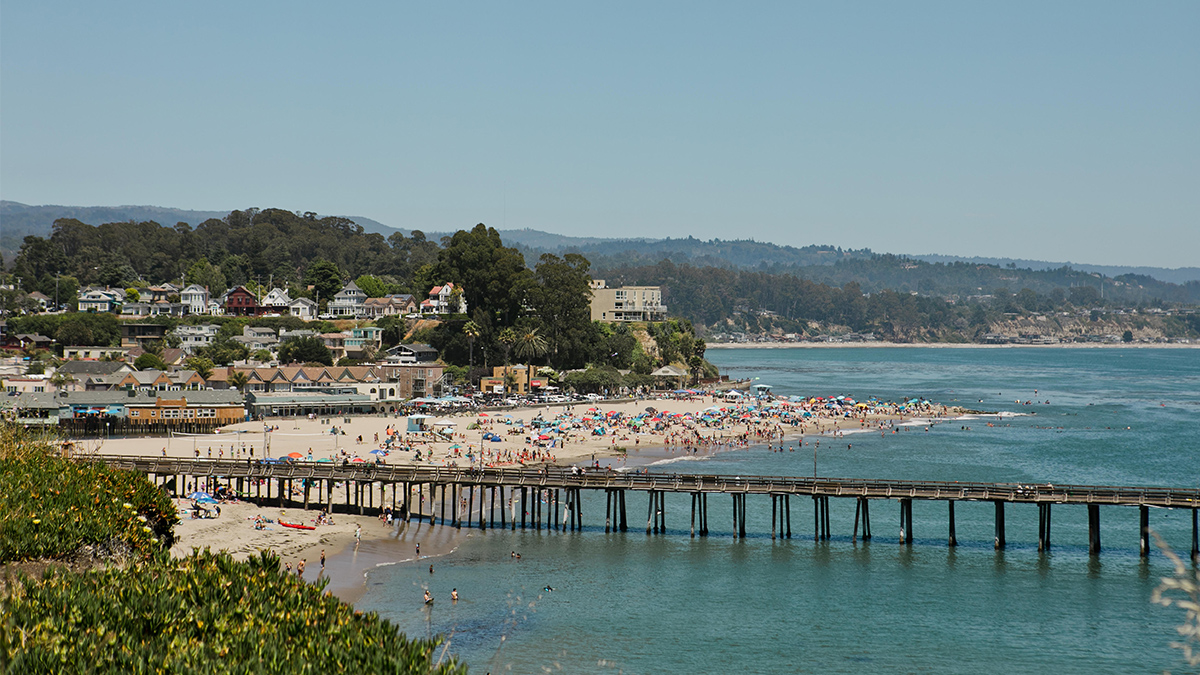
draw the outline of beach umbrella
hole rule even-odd
[[[303,457],[302,453],[296,452],[292,452],[286,456],[295,459],[299,459]]]
[[[480,417],[488,417],[490,416],[486,413],[482,412],[477,415]]]
[[[541,434],[538,436],[538,440],[551,440],[550,436],[545,434]]]
[[[201,491],[195,491],[186,496],[187,498],[195,500],[206,499],[210,499],[213,497],[209,493]]]
[[[353,462],[360,462],[358,463],[364,462],[364,460],[356,457],[351,460]]]
[[[318,462],[333,462],[333,460],[328,458],[321,458],[316,460]]]
[[[451,448],[448,449],[460,449],[462,446],[459,444],[455,444],[449,447]]]
[[[379,449],[375,449],[375,450],[370,451],[370,454],[381,455],[386,455],[387,451]]]
[[[214,504],[218,503],[217,500],[211,497],[204,497],[196,500],[198,503],[207,504]]]

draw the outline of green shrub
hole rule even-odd
[[[49,438],[34,436],[13,425],[3,425],[0,429],[0,561],[17,561],[33,559],[59,559],[90,545],[102,545],[115,552],[146,558],[169,548],[172,527],[178,520],[175,507],[171,500],[140,474],[110,468],[100,463],[69,460],[57,455]]]
[[[278,556],[265,552],[243,563],[226,554],[205,551],[180,560],[159,559],[129,567],[79,573],[52,568],[41,580],[21,579],[0,607],[0,653],[8,663],[8,672],[34,673],[53,672],[289,673],[458,673],[466,670],[444,655],[437,641],[409,641],[391,624],[373,613],[364,614],[295,576],[280,573]]]

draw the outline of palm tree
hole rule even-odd
[[[475,342],[481,335],[481,330],[478,324],[473,321],[467,321],[463,328],[463,332],[468,340],[470,348],[469,364],[468,376],[473,368],[473,349]]]
[[[548,343],[545,337],[539,334],[539,328],[534,328],[521,333],[517,336],[515,352],[518,357],[528,361],[544,355],[548,352]]]
[[[227,380],[229,385],[235,388],[240,392],[244,393],[244,388],[248,385],[249,381],[248,376],[243,371],[232,371]]]
[[[62,390],[71,384],[76,382],[76,378],[69,373],[57,371],[50,377],[49,382],[58,390]]]
[[[517,333],[511,328],[506,328],[497,335],[497,340],[503,345],[505,353],[505,368],[506,394],[509,390],[508,384],[510,359],[509,356],[513,345],[517,342],[518,338]]]
[[[537,327],[518,334],[515,347],[516,355],[527,363],[527,386],[531,386],[533,372],[532,361],[548,352],[548,343],[545,337],[539,334]]]

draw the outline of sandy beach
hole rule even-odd
[[[393,450],[382,460],[391,465],[415,463],[419,451],[421,465],[530,466],[545,464],[602,466],[626,471],[693,453],[706,454],[757,444],[798,447],[868,430],[887,433],[899,423],[959,416],[963,410],[937,405],[901,412],[885,407],[868,409],[849,406],[830,411],[815,405],[812,417],[800,418],[799,408],[740,405],[709,395],[680,399],[647,399],[515,409],[437,416],[427,422],[455,423],[449,438],[401,433],[410,449]],[[240,501],[222,502],[219,518],[191,519],[188,499],[177,499],[180,515],[173,555],[185,555],[193,548],[223,549],[242,560],[267,548],[295,569],[304,560],[306,580],[328,579],[328,589],[351,603],[363,593],[366,573],[379,565],[429,558],[431,564],[477,531],[415,521],[387,525],[381,518],[336,513],[331,524],[317,524],[317,511],[260,506]],[[118,438],[86,442],[87,449],[106,454],[214,458],[262,457],[264,444],[272,458],[297,453],[301,460],[375,461],[376,437],[386,438],[388,427],[405,429],[406,419],[392,416],[333,417],[328,424],[316,419],[273,419],[242,423],[205,436]],[[570,420],[576,426],[545,438],[528,424],[537,416],[563,426]],[[315,526],[312,531],[281,527],[279,520]],[[334,503],[344,500],[344,486],[335,487]],[[268,520],[263,529],[255,529],[255,516]],[[657,423],[634,426],[637,416]],[[607,431],[603,436],[592,433],[602,423]],[[483,441],[483,434],[494,434],[500,441]],[[322,549],[327,557],[324,571],[319,563]],[[796,423],[780,420],[794,414]],[[332,425],[342,433],[330,433]]]

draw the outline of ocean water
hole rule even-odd
[[[914,502],[914,545],[900,546],[897,502],[872,501],[873,541],[850,541],[855,501],[831,499],[832,540],[814,542],[812,500],[792,499],[793,539],[771,540],[769,498],[748,498],[747,539],[734,540],[730,498],[709,496],[710,537],[689,537],[690,496],[666,495],[667,534],[647,536],[639,526],[647,498],[628,493],[629,532],[603,533],[604,495],[585,496],[583,533],[475,531],[429,575],[427,561],[376,568],[358,608],[378,612],[415,636],[442,634],[473,672],[668,673],[922,672],[927,673],[1030,672],[1083,673],[1188,672],[1177,650],[1168,648],[1183,614],[1150,604],[1151,591],[1171,569],[1157,549],[1147,561],[1138,555],[1137,508],[1101,507],[1103,553],[1089,557],[1085,507],[1054,506],[1052,550],[1037,552],[1037,509],[1031,505],[1007,507],[1007,549],[993,550],[992,504],[957,503],[957,549],[946,547],[946,504]],[[1019,414],[909,426],[900,434],[858,433],[781,453],[757,447],[696,458],[666,457],[652,461],[651,471],[811,476],[815,457],[820,476],[1200,487],[1200,351],[1184,349],[859,349],[711,350],[707,357],[732,377],[754,377],[780,394],[875,396],[886,399],[919,396],[976,409]],[[1183,556],[1191,544],[1190,511],[1153,509],[1150,524]],[[425,587],[439,599],[430,607],[419,600]],[[458,588],[460,603],[449,603],[450,589]]]

